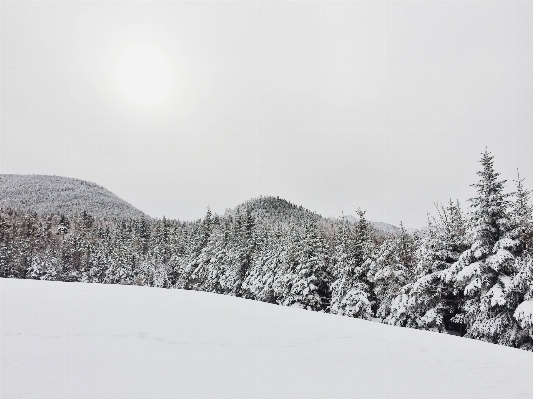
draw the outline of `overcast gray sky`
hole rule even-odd
[[[528,187],[533,189],[533,1],[193,2],[1,2],[1,110],[0,173],[51,174],[87,179],[102,185],[152,216],[192,219],[203,216],[208,205],[217,213],[257,195],[277,195],[327,216],[354,213],[359,206],[374,220],[417,227],[423,225],[435,201],[470,198],[480,155],[487,145],[503,178],[513,180],[519,167]]]

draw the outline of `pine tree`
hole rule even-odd
[[[189,278],[188,287],[190,289],[210,292],[223,293],[223,289],[220,282],[223,272],[226,267],[227,258],[226,253],[228,236],[228,232],[217,223],[212,226],[212,231],[206,244],[194,261],[195,267]]]
[[[256,247],[256,242],[255,221],[250,209],[246,207],[243,213],[238,213],[235,217],[232,227],[232,232],[228,238],[227,247],[225,253],[226,257],[224,261],[226,265],[221,281],[221,285],[225,293],[238,296],[243,296],[243,291],[242,286],[251,268]]]
[[[511,248],[515,255],[519,255],[525,251],[528,252],[533,252],[533,207],[529,204],[531,191],[524,188],[523,183],[524,179],[520,179],[519,174],[516,182],[516,186],[515,199],[512,204],[510,212],[511,226],[511,230],[508,235],[509,239],[514,241],[508,243],[509,248]]]
[[[516,264],[517,273],[512,279],[508,286],[506,298],[508,302],[514,305],[513,319],[517,322],[522,330],[518,330],[513,345],[522,349],[533,351],[533,256],[527,254],[517,259]]]
[[[11,219],[8,214],[3,212],[3,210],[0,210],[0,277],[12,277],[13,255],[13,225]]]
[[[533,210],[530,204],[530,191],[526,190],[522,184],[523,180],[518,177],[517,184],[517,188],[511,210],[512,229],[509,236],[512,243],[511,247],[513,252],[516,257],[514,267],[515,272],[510,281],[505,292],[505,299],[508,306],[513,311],[513,318],[519,325],[522,330],[518,332],[515,341],[513,342],[514,346],[529,350],[533,350],[533,249],[532,245],[533,227]]]
[[[368,279],[373,285],[373,293],[376,299],[375,308],[375,315],[387,323],[399,325],[404,325],[403,320],[396,320],[396,315],[405,313],[403,309],[407,300],[407,295],[402,290],[403,287],[412,282],[414,277],[416,242],[414,238],[409,235],[401,223],[400,235],[386,237],[383,242],[377,249],[371,260],[368,275]]]
[[[200,283],[194,272],[198,269],[204,248],[208,245],[209,239],[213,231],[213,217],[209,207],[203,220],[193,224],[191,237],[190,248],[189,252],[182,261],[178,262],[180,269],[178,273],[180,276],[177,285],[179,288],[192,289]]]
[[[277,277],[282,269],[282,265],[285,264],[287,249],[289,245],[287,238],[283,232],[282,228],[278,227],[264,231],[256,236],[257,253],[253,259],[251,267],[242,285],[243,297],[270,303],[277,303],[278,300],[274,286]]]
[[[462,252],[468,248],[465,242],[465,230],[464,219],[458,202],[454,204],[451,200],[446,207],[437,205],[437,217],[429,216],[428,223],[427,236],[422,239],[417,249],[416,278],[415,282],[404,286],[401,290],[407,295],[397,299],[391,319],[396,324],[400,324],[410,327],[442,332],[457,329],[449,320],[455,315],[462,298],[461,293],[454,290],[453,284],[447,281],[447,271],[459,258]]]
[[[326,252],[315,221],[305,220],[303,231],[299,232],[293,229],[293,236],[282,266],[282,271],[276,277],[274,288],[278,303],[287,306],[295,306],[312,310],[326,310],[331,300],[330,285],[330,276],[328,272]]]
[[[131,237],[131,232],[130,227],[123,219],[111,236],[111,249],[109,267],[105,272],[104,283],[113,284],[122,284],[126,285],[133,284],[134,278],[134,261],[130,247],[129,237]]]
[[[32,260],[30,269],[28,271],[28,277],[34,279],[46,280],[53,281],[58,279],[58,259],[49,248],[44,253],[40,254],[34,254]]]
[[[472,212],[471,220],[473,244],[471,248],[475,259],[483,259],[492,254],[495,244],[505,236],[509,229],[510,223],[508,211],[509,203],[507,198],[511,195],[503,192],[506,181],[504,180],[498,181],[499,175],[494,169],[493,160],[494,157],[486,150],[483,154],[480,162],[483,168],[477,173],[480,178],[479,182],[472,185],[477,191],[477,196],[470,199]]]
[[[105,279],[106,273],[110,266],[110,256],[109,252],[110,248],[107,238],[101,237],[94,243],[94,247],[90,254],[87,268],[82,272],[81,281],[89,283],[103,283]]]
[[[464,325],[467,337],[508,345],[513,345],[518,333],[518,325],[514,322],[505,293],[513,273],[515,258],[512,252],[515,244],[509,235],[512,226],[509,211],[509,195],[503,192],[505,180],[498,180],[499,173],[495,172],[493,165],[493,156],[486,150],[481,159],[482,170],[477,173],[480,178],[474,186],[477,190],[477,196],[470,200],[472,209],[469,232],[471,246],[449,270],[449,280],[453,281],[457,291],[462,291],[465,298],[460,307],[460,311],[451,321]]]
[[[353,232],[352,232],[348,223],[344,219],[341,225],[340,244],[337,249],[337,267],[340,271],[340,275],[332,286],[331,313],[370,320],[372,316],[372,312],[370,298],[370,283],[367,278],[367,274],[369,265],[369,258],[371,247],[371,241],[370,226],[366,220],[364,211],[358,210],[359,220]]]
[[[57,226],[57,234],[64,236],[65,235],[68,233],[70,225],[70,223],[68,219],[65,215],[61,215],[60,220]]]
[[[31,264],[33,257],[38,251],[40,244],[40,234],[41,228],[39,219],[36,213],[33,212],[29,213],[25,213],[20,219],[17,247],[18,247],[18,268],[18,278],[27,278],[27,273],[31,268]]]

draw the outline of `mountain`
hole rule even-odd
[[[209,293],[176,289],[172,290],[132,286],[54,282],[31,280],[0,279],[2,310],[0,314],[2,349],[0,364],[2,375],[1,393],[3,398],[208,398],[329,398],[460,399],[483,398],[533,398],[531,371],[533,367],[533,356],[529,352],[450,335],[390,326],[363,320],[309,311]]]
[[[399,235],[401,230],[400,227],[395,226],[384,222],[380,222],[368,221],[374,228],[378,232],[386,234]],[[352,215],[346,215],[336,218],[336,219],[340,220],[344,219],[351,223],[356,223],[358,220],[358,218]],[[425,230],[425,226],[419,229],[406,227],[405,230],[410,234],[419,233],[423,235]]]
[[[78,179],[58,176],[2,174],[0,178],[0,209],[12,209],[18,212],[26,212],[33,211],[39,214],[76,214],[85,211],[95,216],[109,218],[119,217],[134,218],[150,218],[146,214],[103,187],[91,182]],[[264,196],[248,200],[226,212],[241,212],[249,208],[252,215],[257,218],[274,222],[283,221],[287,223],[299,223],[303,220],[326,220],[322,216],[303,207],[281,198],[272,196]],[[400,231],[400,227],[381,222],[369,222],[378,233],[398,235]],[[351,215],[347,215],[343,217],[350,222],[356,222],[358,218]],[[414,233],[417,229],[406,228],[409,233]]]
[[[264,220],[268,219],[275,222],[279,221],[292,222],[298,223],[305,219],[314,221],[332,219],[340,221],[344,218],[351,223],[356,223],[358,218],[351,215],[346,215],[342,217],[334,218],[326,218],[301,206],[296,205],[288,201],[278,197],[268,196],[263,197],[254,198],[239,205],[230,211],[238,212],[246,209],[250,209],[252,215],[257,218]],[[377,233],[392,235],[400,235],[400,227],[398,227],[387,223],[368,221]],[[424,229],[405,228],[410,235],[418,232],[423,234]]]
[[[267,196],[262,196],[260,197],[251,199],[241,204],[234,208],[233,212],[242,212],[248,209],[253,216],[257,219],[265,220],[269,220],[273,222],[283,221],[288,222],[300,222],[305,219],[310,219],[316,221],[323,219],[321,216],[301,206],[296,205],[286,200],[279,197]]]
[[[0,208],[14,210],[18,212],[35,212],[39,214],[49,214],[54,213],[67,215],[76,214],[86,211],[95,216],[109,218],[119,217],[132,218],[150,218],[145,213],[134,207],[108,190],[94,183],[78,179],[57,176],[1,174],[0,179]]]

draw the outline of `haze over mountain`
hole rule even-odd
[[[75,214],[86,211],[94,216],[112,218],[112,217],[145,218],[150,217],[103,187],[91,182],[78,179],[58,176],[2,174],[0,178],[0,208],[14,210],[18,212],[35,212],[39,214]]]

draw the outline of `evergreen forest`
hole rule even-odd
[[[0,277],[94,283],[141,285],[155,287],[204,291],[288,306],[381,322],[393,325],[453,334],[494,343],[533,351],[533,208],[530,202],[530,194],[519,177],[509,188],[494,169],[494,157],[486,150],[481,157],[477,181],[473,185],[477,194],[464,205],[454,200],[437,206],[424,232],[411,234],[402,225],[399,234],[387,234],[372,227],[360,209],[356,221],[326,218],[277,197],[261,197],[250,200],[220,215],[208,211],[202,219],[190,222],[144,217],[112,217],[84,209],[68,214],[38,211],[29,212],[11,208],[0,209]]]

